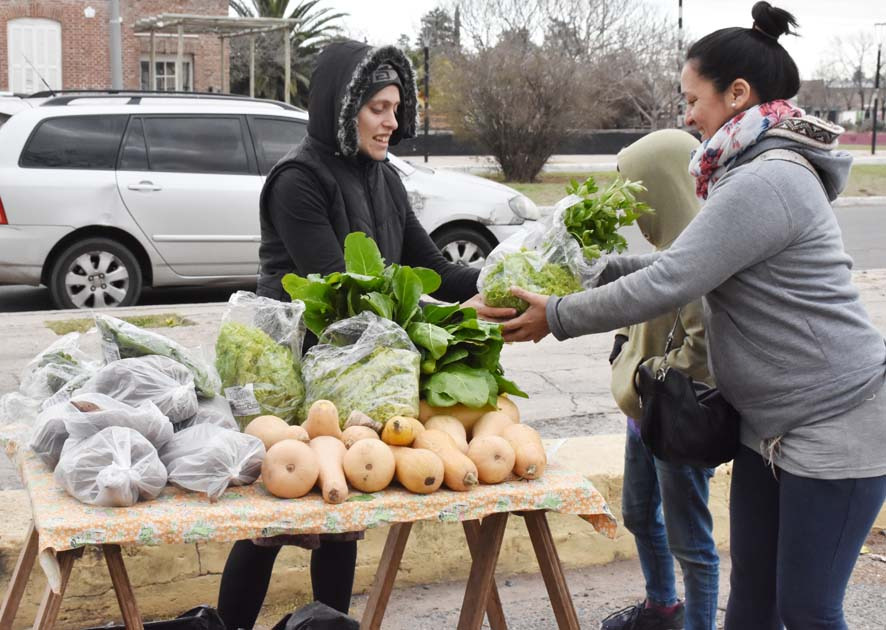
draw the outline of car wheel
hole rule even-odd
[[[78,308],[82,309],[127,306],[134,304],[140,295],[143,282],[142,271],[137,259],[128,248],[111,239],[94,236],[75,243],[66,248],[56,259],[51,269],[49,283],[51,298],[58,308]]]
[[[476,230],[466,227],[455,227],[441,230],[434,236],[434,240],[446,259],[453,263],[464,266],[481,268],[490,252],[493,250],[494,246],[489,237]]]

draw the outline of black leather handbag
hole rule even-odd
[[[655,373],[647,366],[641,365],[638,370],[638,388],[642,413],[640,425],[642,439],[655,456],[666,462],[701,467],[713,467],[733,459],[739,449],[739,414],[717,389],[708,386],[667,365],[666,361]],[[670,350],[681,313],[678,309],[677,318],[668,336],[664,357]]]

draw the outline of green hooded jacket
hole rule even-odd
[[[698,213],[700,205],[695,195],[695,182],[688,172],[690,153],[700,145],[695,138],[682,130],[668,129],[651,133],[622,150],[616,158],[621,175],[632,180],[640,180],[649,191],[637,196],[656,211],[638,218],[637,224],[646,239],[658,250],[666,249]],[[655,370],[662,364],[668,335],[676,319],[677,311],[671,311],[652,320],[617,331],[628,338],[612,365],[612,394],[620,409],[629,417],[637,419],[643,417],[635,384],[635,373],[642,363]],[[673,347],[666,357],[669,366],[676,368],[695,379],[713,385],[708,368],[702,306],[700,299],[683,307],[674,335]]]

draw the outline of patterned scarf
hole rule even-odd
[[[688,172],[696,178],[696,195],[703,200],[707,199],[709,190],[725,173],[730,164],[746,149],[756,143],[768,130],[785,120],[804,116],[805,112],[785,100],[775,100],[752,107],[736,115],[723,125],[712,137],[707,140],[693,153]]]

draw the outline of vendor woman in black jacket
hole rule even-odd
[[[288,301],[280,281],[285,274],[329,273],[344,270],[343,243],[349,232],[362,231],[375,240],[386,262],[431,268],[442,276],[441,288],[432,296],[445,301],[463,301],[488,319],[506,319],[515,315],[513,310],[486,307],[475,293],[479,270],[447,262],[411,210],[404,186],[394,168],[387,161],[388,146],[415,135],[417,123],[417,94],[413,71],[407,57],[396,47],[374,48],[351,40],[330,45],[322,51],[311,79],[308,136],[274,167],[266,179],[260,202],[261,231],[259,295]],[[218,609],[228,628],[252,628],[261,607],[269,584],[275,558],[282,544],[293,544],[312,549],[311,572],[314,599],[347,614],[349,607],[356,561],[356,543],[362,532],[333,535],[304,535],[236,542],[222,575]]]

